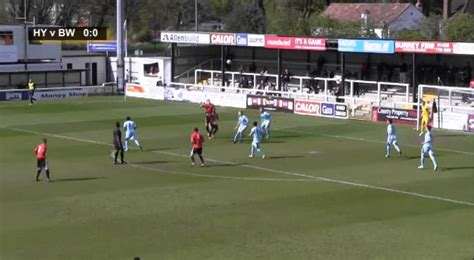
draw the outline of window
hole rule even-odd
[[[69,70],[73,69],[73,64],[71,63],[67,63],[67,69]]]
[[[0,31],[0,45],[13,45],[13,32],[11,31]]]
[[[157,61],[156,63],[146,64],[144,64],[144,75],[148,77],[158,77],[159,71],[159,66]]]

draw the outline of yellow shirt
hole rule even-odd
[[[425,105],[423,106],[422,107],[422,117],[424,117],[428,118],[430,114],[429,111],[428,107],[429,106]]]
[[[28,87],[31,91],[32,90],[36,87],[34,87],[34,83],[32,82],[28,82]]]

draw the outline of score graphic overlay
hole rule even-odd
[[[35,41],[80,41],[103,40],[107,40],[107,27],[29,27],[28,32],[29,40],[34,42]]]

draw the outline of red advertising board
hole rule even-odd
[[[324,38],[310,38],[294,37],[293,39],[294,43],[294,47],[295,49],[308,50],[318,50],[322,51],[326,50],[326,39]]]
[[[300,50],[319,50],[323,51],[326,50],[326,38],[319,38],[297,37],[292,37],[270,36],[265,36],[265,48],[277,49]]]
[[[453,54],[453,43],[451,42],[416,41],[395,41],[395,52],[410,53],[416,53],[439,54]]]
[[[320,102],[311,101],[307,100],[300,100],[296,99],[295,101],[295,105],[294,112],[296,114],[306,115],[319,116],[321,115],[321,111]]]
[[[211,33],[210,36],[210,43],[214,45],[236,45],[236,34],[234,33]]]
[[[294,49],[294,44],[292,38],[292,37],[269,36],[265,36],[265,48],[282,49]]]

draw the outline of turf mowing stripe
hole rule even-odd
[[[6,129],[38,135],[42,135],[47,136],[64,139],[90,143],[99,145],[112,146],[112,144],[86,139],[77,138],[73,137],[49,133],[45,133],[29,130],[17,128],[13,128],[1,127]],[[239,165],[233,162],[228,162],[210,159],[205,158],[208,161],[222,163],[238,166],[246,167],[255,169],[269,172],[276,173],[293,176],[303,177],[307,180],[315,181],[319,180],[316,177],[309,175],[302,174],[283,171],[254,166],[248,165]],[[176,157],[180,157],[189,158],[189,156],[179,154],[160,151],[150,151],[150,152],[168,155]],[[301,179],[288,179],[294,181],[301,181]],[[147,167],[136,165],[132,165],[137,167],[148,168]],[[233,177],[236,178],[243,178],[242,180],[246,179],[242,177]],[[270,179],[273,180],[284,180],[282,179]],[[215,178],[221,178],[224,176],[219,176]],[[209,175],[205,177],[209,177],[213,175]],[[265,179],[264,177],[259,180]],[[187,174],[190,175],[195,175],[193,174]]]
[[[401,194],[435,200],[470,206],[474,207],[474,203],[472,202],[461,201],[442,197],[435,196],[412,192],[404,191],[395,189],[376,186],[365,184],[346,181],[314,176],[295,173],[289,173],[291,175],[304,176],[307,178],[328,182],[341,184],[371,189]],[[105,143],[92,140],[78,138],[61,135],[45,133],[23,129],[16,128],[12,128],[2,127],[5,129],[34,134],[38,135],[42,135],[71,140],[96,144],[103,145],[112,146],[112,144]],[[285,174],[289,174],[288,172],[249,165],[240,165],[236,163],[217,160],[209,159],[207,160],[220,163],[224,163],[231,164],[237,166],[245,167],[260,170]],[[189,157],[181,154],[159,151],[152,151],[152,152],[179,157]]]
[[[292,130],[278,129],[274,129],[274,131],[278,131],[292,133],[296,133],[310,135],[320,135],[326,137],[342,139],[356,141],[366,142],[371,143],[385,144],[387,143],[383,141],[373,140],[362,138],[346,136],[338,135],[320,134],[303,131]],[[434,150],[437,150],[447,152],[463,154],[468,155],[474,155],[474,152],[469,152],[456,150],[441,148],[437,148]],[[421,145],[403,144],[403,146],[413,147],[417,148],[421,148]]]

